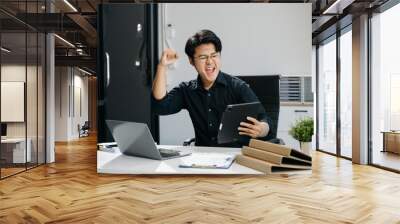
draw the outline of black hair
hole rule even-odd
[[[206,44],[211,43],[215,46],[216,52],[221,52],[222,48],[222,45],[220,40],[218,36],[213,32],[209,30],[200,30],[187,40],[185,47],[185,52],[189,58],[193,59],[195,51],[195,48],[203,44]]]

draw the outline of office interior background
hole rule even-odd
[[[337,4],[332,11],[323,11],[335,1],[289,1],[296,3],[309,2],[310,15],[295,15],[300,12],[305,13],[304,5],[297,4],[282,4],[281,6],[293,11],[280,20],[287,23],[292,33],[283,36],[291,39],[285,43],[300,45],[304,39],[312,38],[311,56],[298,55],[285,57],[289,65],[282,65],[282,61],[263,67],[262,52],[244,56],[246,60],[233,56],[235,38],[225,38],[228,46],[223,53],[227,70],[242,75],[259,75],[280,74],[280,98],[281,102],[277,136],[282,138],[289,147],[298,148],[298,142],[287,133],[291,125],[300,118],[310,116],[314,118],[316,132],[313,138],[313,148],[351,161],[354,154],[358,157],[354,161],[399,171],[398,153],[387,152],[386,148],[398,138],[396,133],[383,134],[400,129],[400,107],[396,96],[399,92],[399,69],[395,59],[400,46],[396,41],[400,34],[394,29],[400,18],[399,7],[395,1],[350,1]],[[97,133],[97,80],[96,76],[97,24],[97,5],[106,2],[120,2],[129,3],[129,1],[1,1],[1,118],[3,139],[1,146],[1,177],[3,178],[47,162],[55,162],[54,142],[69,141],[79,138],[79,129],[88,121],[92,133]],[[159,48],[168,46],[182,49],[179,45],[192,30],[183,19],[196,12],[196,8],[179,4],[165,3],[159,5],[159,25]],[[190,120],[185,111],[173,115],[159,118],[159,140],[161,144],[180,144],[185,139],[194,135]],[[194,77],[190,67],[182,59],[167,80],[169,89],[183,80],[188,80]],[[289,52],[291,45],[268,46],[269,41],[262,38],[278,38],[274,33],[284,31],[277,26],[273,32],[263,34],[261,38],[253,41],[271,48],[270,60]],[[224,26],[224,21],[218,22],[218,8],[211,4],[202,4],[203,9],[211,10],[211,15],[201,20],[191,19],[191,23],[202,25],[213,22],[213,27]],[[255,19],[247,32],[270,23],[275,15],[272,10],[267,22]],[[360,134],[354,137],[353,116],[359,116]],[[307,24],[293,23],[297,16],[306,16],[311,22]],[[310,48],[305,44],[297,47],[306,52]],[[355,85],[363,92],[357,97]],[[355,72],[363,69],[361,76],[355,76]],[[168,131],[172,124],[177,133]],[[353,141],[359,141],[359,146],[352,147]],[[274,3],[286,3],[286,1],[268,1]],[[354,105],[360,105],[357,111],[353,110]],[[244,62],[241,68],[233,66]],[[358,61],[354,56],[365,57]],[[311,28],[311,33],[301,32]],[[175,26],[166,26],[166,21]],[[236,29],[234,25],[225,29]],[[238,35],[237,40],[245,37]],[[358,148],[357,152],[353,152],[353,148]],[[352,52],[356,47],[358,52]],[[222,37],[225,31],[221,30]]]

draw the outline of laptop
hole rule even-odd
[[[126,155],[133,156],[141,157],[158,160],[162,160],[169,159],[186,156],[192,153],[184,153],[178,150],[172,149],[158,149],[151,134],[147,124],[143,123],[129,122],[125,121],[111,120],[106,120],[106,123],[112,134],[121,152]]]

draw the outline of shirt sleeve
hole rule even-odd
[[[174,88],[166,94],[163,99],[159,100],[155,99],[153,95],[154,94],[151,94],[153,111],[157,114],[162,115],[167,115],[176,113],[185,108],[184,103],[183,88],[184,88],[183,84],[180,84],[180,85]]]
[[[243,103],[256,102],[256,101],[260,102],[258,98],[248,85],[244,82],[240,84],[240,92],[241,100]],[[264,107],[262,106],[259,111],[257,119],[262,122],[266,122],[268,125],[270,130],[269,131],[266,137],[259,138],[263,140],[268,140],[272,138],[272,136],[275,136],[275,133],[272,132],[275,130],[272,130],[273,122],[272,120],[267,114]]]

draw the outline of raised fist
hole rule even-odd
[[[174,63],[178,60],[178,56],[175,50],[168,48],[164,50],[161,57],[160,64],[164,66],[167,66]]]

